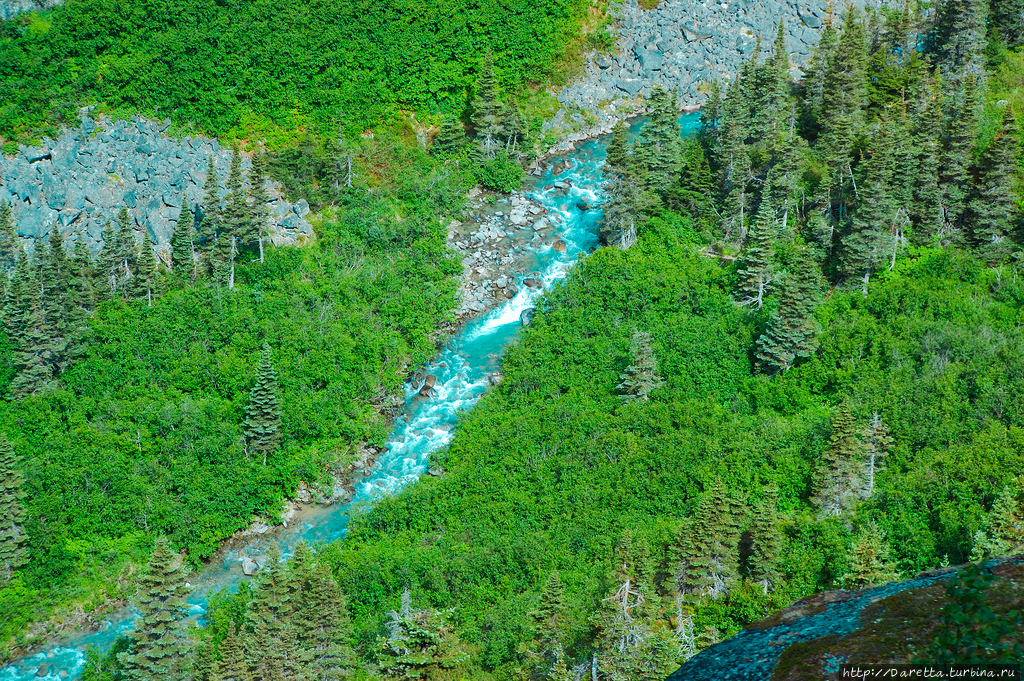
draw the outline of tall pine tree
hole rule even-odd
[[[271,353],[269,345],[264,343],[257,369],[256,381],[250,393],[249,401],[246,407],[243,425],[246,441],[247,451],[262,454],[265,466],[268,454],[276,450],[280,443],[282,435],[277,380],[276,373],[271,362]]]
[[[857,497],[857,466],[862,459],[864,451],[848,399],[844,399],[837,408],[832,418],[830,440],[814,473],[812,500],[818,507],[822,516],[837,516],[842,514],[852,506]]]
[[[751,539],[751,553],[749,561],[749,575],[751,580],[761,586],[765,594],[780,584],[781,580],[779,561],[782,551],[782,535],[778,526],[778,514],[777,510],[778,490],[774,485],[765,488],[764,498],[755,507],[750,531]]]
[[[25,512],[22,502],[25,496],[22,462],[4,433],[0,433],[0,585],[9,580],[15,570],[24,565],[27,559],[26,549],[28,538],[24,529]]]
[[[785,372],[792,367],[797,358],[811,358],[817,348],[818,325],[813,315],[819,302],[824,282],[817,263],[805,253],[801,253],[794,261],[790,271],[784,276],[778,302],[778,307],[770,319],[765,331],[757,340],[756,355],[760,369],[767,373]]]
[[[13,268],[17,257],[17,237],[10,204],[7,200],[0,200],[0,269],[8,269]]]
[[[133,601],[139,613],[134,629],[128,634],[131,642],[129,650],[118,655],[122,668],[123,678],[133,681],[179,680],[189,678],[189,671],[186,667],[186,656],[189,646],[185,625],[189,607],[184,599],[190,589],[186,583],[187,569],[180,556],[173,552],[167,539],[160,536],[156,541],[146,571],[139,580],[139,586]]]
[[[196,275],[196,258],[195,247],[196,235],[194,225],[194,216],[186,198],[182,197],[182,204],[174,231],[171,238],[170,248],[171,254],[171,269],[179,281],[194,280]]]
[[[1000,130],[983,154],[980,162],[975,194],[969,206],[974,241],[989,263],[998,263],[1008,256],[1013,247],[1012,237],[1016,231],[1019,214],[1019,200],[1014,191],[1015,178],[1019,172],[1017,164],[1020,153],[1017,124],[1011,108],[1007,106],[1004,111]]]

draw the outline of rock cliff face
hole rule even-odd
[[[909,664],[926,653],[942,626],[942,610],[949,600],[946,587],[949,579],[962,567],[921,573],[914,579],[854,592],[840,591],[815,594],[749,627],[730,639],[704,650],[680,668],[666,681],[795,681],[807,679],[826,680],[841,678],[840,664]],[[1024,606],[1024,555],[988,564],[988,568],[996,578],[985,592],[984,599],[998,618]],[[1018,632],[1018,639],[1024,640],[1024,632]]]
[[[585,78],[562,90],[558,99],[565,105],[592,109],[602,102],[645,95],[656,85],[677,91],[684,104],[697,105],[703,100],[697,89],[702,83],[729,79],[753,53],[760,35],[763,49],[771,48],[780,19],[785,23],[787,46],[795,68],[805,64],[828,16],[828,0],[743,0],[694,2],[690,0],[663,0],[656,9],[642,10],[634,0],[629,0],[617,9],[618,33],[615,58],[600,54],[592,55],[587,61]]]
[[[7,20],[22,12],[33,10],[40,10],[49,9],[59,4],[61,4],[62,0],[0,0],[0,20]]]
[[[784,22],[787,47],[794,73],[805,65],[828,17],[829,0],[662,0],[655,9],[642,10],[635,0],[627,0],[622,5],[611,5],[616,24],[614,56],[594,52],[587,57],[583,76],[561,90],[556,97],[563,106],[544,126],[545,131],[564,136],[564,141],[549,152],[567,151],[569,143],[610,131],[617,119],[643,111],[643,100],[656,85],[677,92],[684,110],[694,110],[704,102],[701,84],[732,79],[743,62],[753,56],[760,35],[762,51],[770,50],[775,39],[779,20]],[[876,0],[852,0],[852,4],[863,6]]]
[[[173,139],[163,134],[170,122],[158,123],[137,117],[130,121],[101,119],[97,121],[84,114],[79,129],[67,130],[55,140],[44,139],[38,147],[21,147],[17,154],[0,157],[0,201],[11,201],[19,236],[30,241],[47,234],[56,223],[67,239],[79,232],[93,251],[99,248],[102,228],[123,207],[129,208],[139,232],[145,231],[159,251],[167,249],[184,197],[192,208],[200,204],[209,156],[213,155],[223,191],[232,153],[215,139],[196,137]],[[277,187],[268,187],[274,199],[270,207],[273,241],[278,244],[298,242],[314,234],[306,218],[309,208],[304,200],[293,204],[281,198]],[[248,159],[243,159],[243,170],[252,166]]]

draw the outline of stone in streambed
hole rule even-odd
[[[566,243],[562,240],[558,239],[552,244],[552,248],[557,252],[562,253],[566,253]]]
[[[253,576],[259,569],[259,564],[249,556],[242,559],[241,568],[244,575],[249,576]]]
[[[533,288],[541,288],[543,284],[539,278],[527,278],[523,280],[523,284],[528,287]]]

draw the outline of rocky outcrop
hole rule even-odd
[[[128,120],[94,119],[86,112],[78,129],[64,131],[56,140],[45,139],[37,146],[22,146],[15,155],[0,156],[0,201],[11,201],[19,236],[30,241],[47,234],[56,223],[67,239],[79,232],[92,250],[98,249],[105,221],[112,220],[123,206],[128,208],[140,233],[144,231],[165,255],[184,197],[193,208],[201,202],[208,160],[212,153],[223,193],[232,153],[215,139],[200,137],[173,138],[164,134],[171,122],[158,123],[138,117]],[[267,185],[273,200],[270,206],[271,238],[276,244],[295,243],[313,236],[313,231],[306,218],[310,206],[303,200],[292,203],[282,198],[279,186]],[[248,158],[243,158],[243,170],[252,166]]]
[[[942,609],[948,601],[946,586],[950,577],[965,566],[922,573],[912,580],[892,583],[860,591],[838,591],[815,594],[751,626],[725,641],[702,651],[669,677],[667,681],[790,681],[839,678],[840,664],[905,664],[926,653],[941,626]],[[987,568],[996,578],[985,593],[985,600],[998,617],[1024,606],[1024,555],[988,563]]]
[[[561,90],[557,96],[563,107],[543,125],[546,133],[564,139],[562,146],[553,148],[549,154],[567,150],[565,141],[571,142],[609,132],[616,121],[642,112],[644,99],[656,85],[678,93],[683,110],[694,110],[703,103],[702,84],[732,79],[742,63],[752,56],[760,35],[763,50],[771,49],[780,19],[785,25],[787,46],[795,74],[806,63],[828,16],[828,0],[742,0],[694,2],[690,0],[662,0],[655,9],[642,10],[635,0],[628,0],[620,5],[610,4],[617,24],[614,56],[596,52],[587,56],[583,76]],[[855,0],[854,4],[862,5],[873,0]]]
[[[449,224],[449,245],[462,257],[463,271],[460,287],[460,306],[456,313],[459,320],[465,320],[515,296],[521,288],[534,280],[538,273],[530,271],[535,250],[554,246],[559,240],[561,221],[560,216],[548,214],[541,205],[518,193],[505,197],[474,189],[470,194],[466,219]]]
[[[23,12],[34,10],[44,10],[49,9],[61,3],[62,0],[0,0],[0,20],[7,20]]]

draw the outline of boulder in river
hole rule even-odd
[[[541,288],[543,284],[540,278],[527,278],[523,280],[523,284],[528,287],[533,288]]]
[[[529,325],[535,313],[535,308],[527,308],[521,313],[520,318],[521,324],[525,326]]]
[[[425,378],[422,388],[433,388],[436,383],[436,375],[428,374]]]
[[[566,252],[566,243],[562,240],[559,239],[554,242],[552,246],[555,251],[561,253]]]
[[[259,564],[252,558],[248,556],[243,558],[241,565],[242,572],[247,576],[252,576],[259,570]]]
[[[576,205],[577,209],[584,212],[590,210],[591,208],[590,204],[585,201],[580,200]]]

